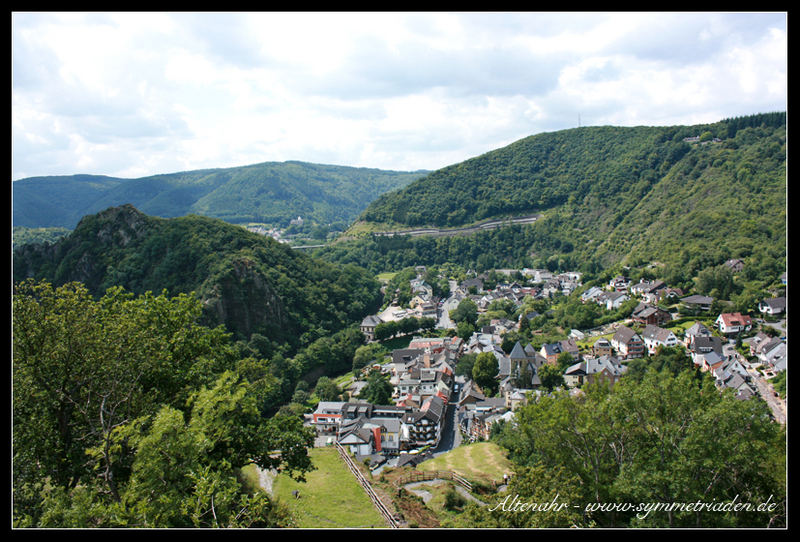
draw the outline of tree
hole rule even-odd
[[[477,358],[478,354],[472,353],[463,354],[458,360],[455,370],[455,374],[459,376],[466,376],[471,378],[474,365]]]
[[[568,528],[585,523],[581,510],[573,506],[581,500],[580,479],[563,467],[551,468],[539,463],[530,467],[517,466],[510,480],[508,490],[494,497],[494,505],[482,506],[472,503],[464,507],[464,512],[453,520],[453,526],[467,528],[514,529],[537,528]],[[533,511],[513,509],[521,503],[534,504],[545,509]]]
[[[253,461],[265,469],[277,468],[300,478],[312,467],[306,449],[313,444],[313,434],[296,419],[262,417],[262,389],[232,369],[240,366],[255,381],[270,377],[266,367],[251,360],[236,365],[234,358],[235,349],[224,330],[199,326],[200,302],[190,296],[167,297],[146,294],[136,298],[117,287],[95,301],[81,285],[72,283],[55,289],[49,284],[26,281],[15,288],[13,319],[15,333],[13,414],[14,522],[18,525],[60,526],[59,521],[72,526],[202,526],[242,525],[242,521],[268,525],[269,498],[246,496],[237,478],[239,469]],[[196,517],[184,505],[188,502],[211,505]],[[223,521],[226,506],[231,515]]]
[[[318,379],[313,393],[322,401],[338,401],[342,392],[335,382],[328,377],[324,376]]]
[[[576,362],[570,352],[562,352],[557,358],[556,366],[562,373],[568,368]]]
[[[390,338],[397,334],[399,330],[399,326],[398,321],[391,321],[385,322],[378,324],[375,328],[375,338],[379,341],[385,340]]]
[[[465,320],[459,322],[456,326],[456,335],[464,341],[468,341],[475,331],[475,327],[471,324]]]
[[[384,405],[389,403],[393,392],[393,387],[389,380],[389,376],[384,374],[378,369],[374,369],[369,374],[366,385],[359,394],[361,398],[370,403],[378,405]]]
[[[557,391],[517,409],[516,424],[507,424],[495,440],[509,449],[509,457],[519,466],[543,465],[548,470],[561,468],[580,479],[578,501],[585,506],[614,502],[661,502],[666,503],[729,502],[737,495],[762,504],[770,499],[778,505],[771,511],[734,513],[659,510],[641,518],[631,511],[592,509],[582,521],[602,527],[628,526],[643,527],[760,527],[783,525],[785,521],[785,432],[770,416],[762,401],[738,401],[731,390],[719,392],[712,378],[697,379],[692,371],[685,370],[678,372],[648,370],[641,380],[624,375],[613,387],[604,382],[585,385],[580,396],[571,396],[567,391]]]
[[[407,317],[399,321],[398,328],[398,332],[403,334],[407,334],[412,333],[416,331],[420,328],[420,323],[416,317]]]
[[[474,326],[476,324],[478,317],[478,310],[477,305],[471,298],[466,298],[459,302],[458,306],[450,312],[450,319],[459,324],[462,321]]]
[[[538,370],[539,377],[543,387],[548,390],[551,391],[556,388],[564,385],[563,373],[559,367],[548,364],[543,364]]]
[[[371,343],[357,348],[353,357],[352,370],[357,371],[365,367],[375,361],[381,361],[384,356],[388,354],[387,348],[379,343]]]
[[[481,353],[477,355],[472,371],[472,378],[479,387],[488,395],[494,395],[497,391],[499,384],[496,378],[499,372],[499,364],[495,355],[491,353]]]

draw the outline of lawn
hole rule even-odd
[[[277,476],[273,484],[273,497],[287,506],[296,518],[298,528],[387,528],[386,523],[362,488],[347,468],[335,448],[314,448],[309,453],[317,469],[306,475],[306,483],[298,482],[285,475]],[[299,490],[299,497],[295,498],[291,492]]]
[[[376,277],[379,281],[384,282],[388,282],[398,274],[397,272],[385,272],[377,275]]]
[[[451,451],[438,457],[420,463],[417,468],[421,471],[453,471],[458,473],[470,480],[476,481],[480,480],[487,481],[502,482],[504,473],[512,474],[512,466],[505,453],[499,446],[490,442],[479,442],[460,446]]]

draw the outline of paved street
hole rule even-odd
[[[447,452],[457,447],[461,444],[461,435],[456,422],[457,401],[460,394],[456,392],[453,395],[452,401],[448,403],[445,414],[446,419],[439,445],[433,451],[433,455],[437,456]]]
[[[747,369],[752,381],[756,386],[761,397],[765,400],[777,421],[783,425],[786,421],[786,402],[775,396],[774,388],[754,369],[749,367]]]

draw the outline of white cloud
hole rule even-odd
[[[785,108],[787,84],[786,14],[680,13],[242,13],[12,13],[12,179],[37,175],[84,173],[135,176],[209,167],[227,167],[266,161],[296,160],[391,169],[433,169],[467,159],[537,132],[575,127],[580,114],[582,124],[686,124]]]

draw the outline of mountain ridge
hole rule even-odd
[[[110,287],[119,286],[135,294],[166,291],[171,295],[195,293],[203,302],[205,322],[211,325],[223,324],[236,338],[248,340],[254,333],[266,337],[276,349],[285,343],[296,349],[327,333],[333,333],[353,324],[380,305],[380,284],[360,268],[321,261],[268,238],[215,218],[192,215],[170,218],[148,216],[127,203],[84,218],[69,235],[52,244],[23,245],[14,251],[13,266],[15,283],[26,279],[45,280],[56,285],[80,281],[94,296],[100,296]]]
[[[228,168],[209,168],[162,174],[130,179],[88,174],[30,177],[12,182],[13,226],[74,228],[82,216],[96,213],[109,207],[130,203],[147,214],[169,218],[193,213],[222,219],[232,223],[256,222],[287,225],[290,220],[301,215],[321,224],[340,222],[348,224],[375,198],[383,192],[403,186],[422,175],[426,171],[407,172],[372,168],[330,165],[291,160],[282,162],[268,162]]]
[[[786,259],[786,113],[766,113],[695,126],[644,127],[584,127],[529,136],[502,148],[428,174],[404,188],[383,194],[362,213],[339,243],[320,252],[324,258],[355,263],[379,272],[415,265],[438,265],[451,260],[468,268],[514,267],[583,268],[588,271],[622,265],[638,265],[658,261],[670,266],[680,284],[704,267],[717,265],[732,257],[769,261],[768,275],[779,275]],[[475,233],[470,239],[380,237],[381,231],[420,228],[456,228],[498,216],[517,216],[540,213],[542,217],[530,226]]]

